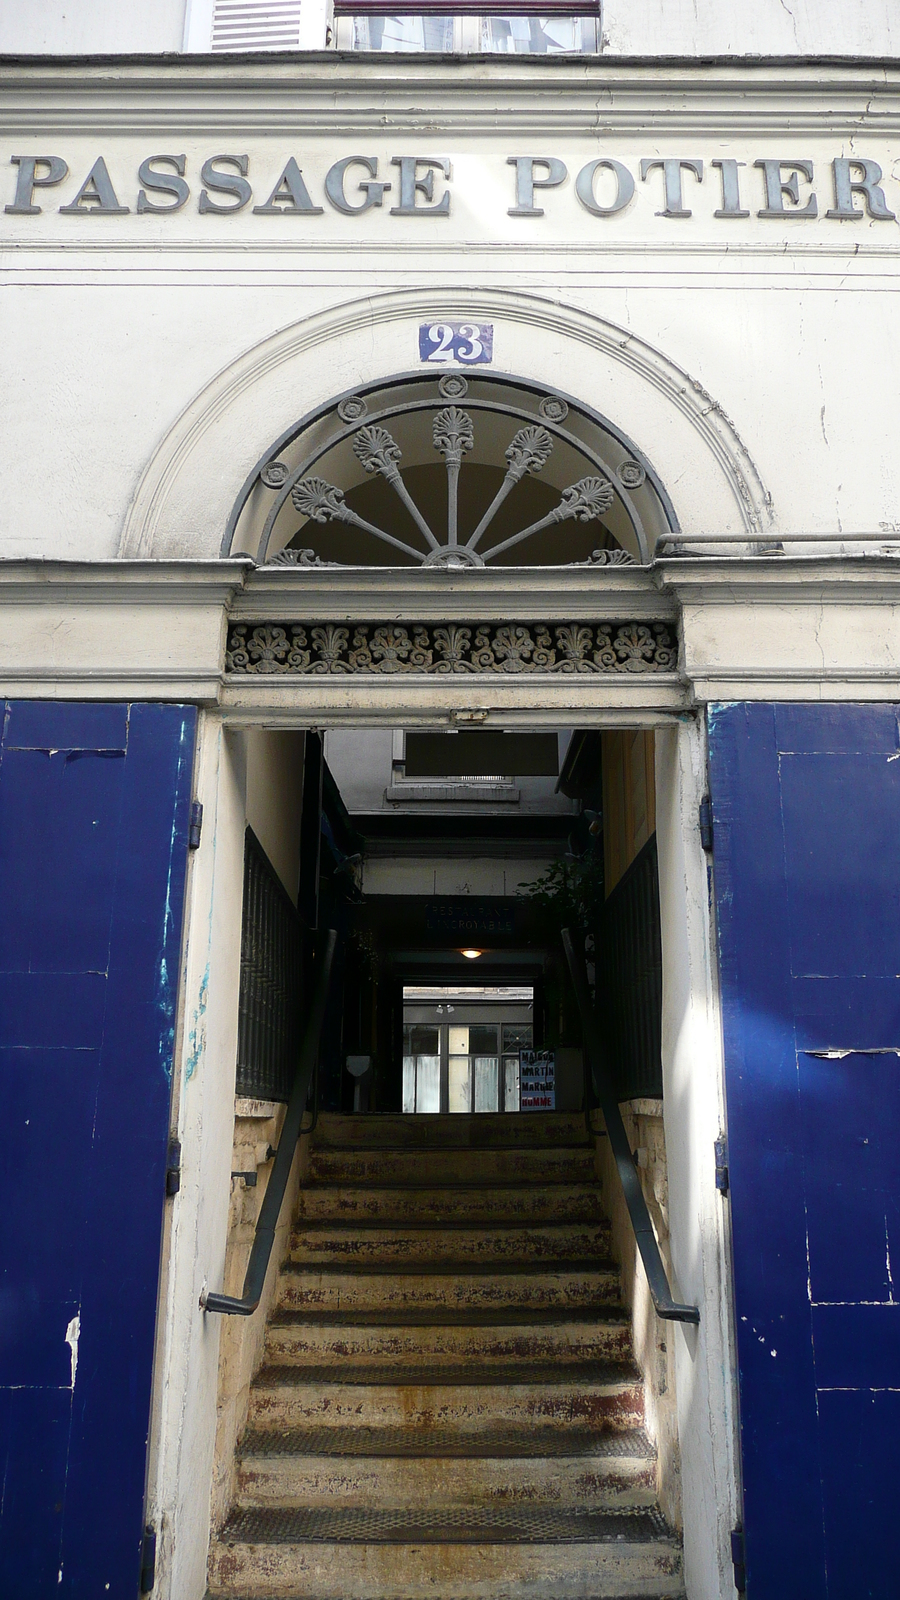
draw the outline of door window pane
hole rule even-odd
[[[474,1103],[473,1110],[477,1112],[498,1112],[498,1093],[499,1059],[496,1055],[476,1055],[472,1057],[474,1082]]]
[[[489,1026],[484,1025],[469,1027],[469,1052],[473,1055],[495,1055],[497,1051],[497,1024]]]
[[[413,1025],[410,1029],[410,1044],[409,1049],[411,1054],[439,1055],[439,1029],[435,1026]]]
[[[506,1112],[519,1111],[519,1058],[517,1053],[503,1056],[504,1093],[503,1108]]]
[[[468,1055],[451,1055],[449,1061],[448,1109],[452,1113],[468,1113],[471,1109],[471,1063]]]
[[[504,1024],[502,1031],[502,1047],[504,1052],[517,1051],[521,1048],[532,1048],[532,1026],[529,1022],[523,1024]]]
[[[416,1068],[415,1057],[404,1053],[403,1062],[402,1113],[414,1113],[416,1108],[416,1096],[415,1092],[416,1074]]]
[[[436,1113],[440,1111],[440,1055],[417,1055],[416,1060],[416,1091],[415,1110],[420,1113]]]
[[[470,1049],[469,1038],[470,1029],[466,1026],[450,1025],[448,1029],[448,1047],[450,1055],[467,1055]]]

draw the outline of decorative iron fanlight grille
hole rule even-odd
[[[605,420],[562,396],[515,379],[455,372],[406,375],[343,397],[305,419],[278,441],[246,481],[230,524],[226,553],[243,553],[275,566],[404,565],[444,568],[480,567],[491,562],[538,564],[625,564],[648,560],[660,532],[677,532],[674,514],[648,462]],[[591,525],[580,541],[581,559],[572,558],[573,540],[557,538],[555,530],[571,529]]]

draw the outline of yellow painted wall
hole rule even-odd
[[[654,831],[656,824],[654,765],[654,735],[652,731],[617,730],[602,733],[602,789],[605,891],[608,896]]]

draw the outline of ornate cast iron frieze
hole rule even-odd
[[[293,675],[418,673],[422,674],[521,673],[539,674],[584,673],[605,675],[671,673],[677,668],[677,646],[673,626],[663,621],[620,622],[481,623],[409,623],[404,626],[376,623],[239,623],[229,627],[225,670],[232,674]]]

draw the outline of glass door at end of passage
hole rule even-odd
[[[533,1047],[533,1029],[530,1023],[489,1023],[477,1024],[405,1024],[403,1032],[403,1111],[410,1113],[436,1113],[443,1110],[457,1114],[519,1111],[519,1049]]]

